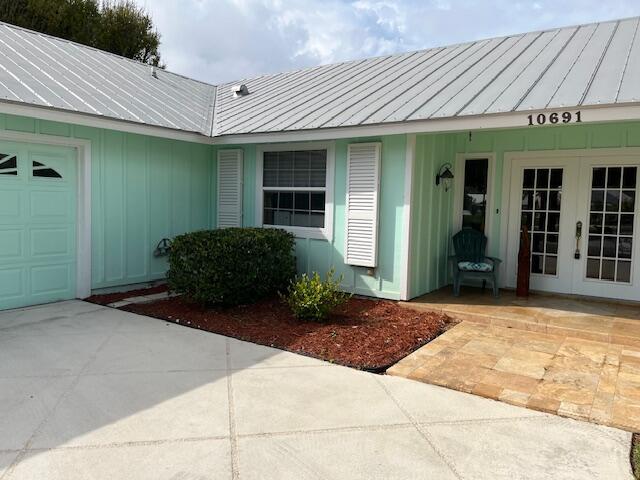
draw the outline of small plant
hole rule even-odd
[[[292,281],[285,295],[281,295],[283,299],[288,305],[296,317],[302,319],[309,319],[319,321],[325,320],[333,310],[347,301],[352,295],[340,291],[339,288],[343,277],[341,275],[338,279],[334,279],[334,269],[331,269],[327,274],[324,282],[318,273],[314,272],[310,278],[306,273]]]

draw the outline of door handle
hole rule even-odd
[[[576,240],[576,249],[574,254],[574,258],[577,260],[580,259],[581,255],[580,248],[580,240],[582,236],[582,231],[583,225],[582,221],[578,221],[576,224],[575,238]]]

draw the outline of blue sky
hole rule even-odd
[[[161,52],[169,70],[212,83],[217,83],[334,62],[445,45],[472,40],[562,26],[640,15],[640,0],[541,0],[535,1],[493,0],[489,1],[459,0],[152,0],[135,0],[150,12],[162,36]]]

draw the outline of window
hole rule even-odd
[[[331,204],[330,193],[327,188],[331,165],[329,152],[333,150],[328,146],[315,144],[304,148],[286,147],[266,147],[262,154],[261,170],[258,174],[262,180],[261,190],[259,194],[259,210],[262,215],[262,225],[285,228],[301,237],[326,238],[331,225],[329,208]]]
[[[489,161],[486,159],[469,159],[465,160],[463,198],[462,223],[462,228],[472,228],[481,232],[485,233],[488,184],[488,167]]]
[[[63,178],[56,170],[52,169],[41,163],[33,160],[32,165],[33,173],[33,177],[50,178]]]
[[[263,179],[264,201],[263,224],[268,225],[306,227],[317,227],[321,228],[325,226],[325,217],[327,154],[326,150],[313,150],[311,151],[293,151],[265,152],[263,159]]]
[[[0,153],[0,175],[6,175],[17,176],[17,159],[16,155],[6,154]]]

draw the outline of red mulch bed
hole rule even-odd
[[[152,303],[127,305],[123,310],[158,318],[183,325],[259,344],[270,346],[348,366],[373,371],[382,371],[443,332],[449,319],[443,314],[418,311],[402,307],[392,301],[367,299],[353,297],[325,322],[304,321],[296,319],[285,304],[275,297],[249,305],[226,308],[217,307],[207,309],[179,297]]]
[[[156,286],[137,289],[124,292],[117,292],[106,294],[93,295],[85,299],[85,301],[102,305],[106,305],[129,298],[139,296],[165,292],[168,288],[166,284],[162,284]]]

